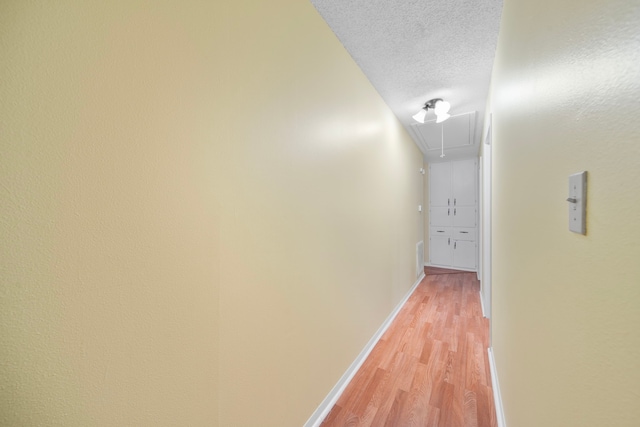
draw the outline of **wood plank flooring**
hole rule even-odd
[[[423,269],[425,270],[425,275],[429,275],[448,274],[457,274],[464,273],[464,271],[437,267],[427,266]]]
[[[487,352],[488,342],[488,320],[482,317],[479,295],[479,284],[474,273],[449,274],[429,275],[422,281],[378,343],[323,422],[322,427],[388,426],[407,427],[413,426],[430,427],[497,427]]]

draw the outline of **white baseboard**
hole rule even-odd
[[[477,274],[477,269],[469,269],[460,267],[456,267],[443,265],[432,264],[432,263],[425,262],[424,266],[427,267],[435,267],[440,268],[457,270],[467,272],[476,272]]]
[[[483,317],[485,318],[487,317],[486,314],[484,305],[482,291],[482,287],[480,291],[479,290],[479,295],[481,304],[481,308]]]
[[[493,356],[492,348],[488,348],[488,353],[491,375],[492,386],[496,415],[497,423],[498,427],[506,427],[506,425],[503,408],[497,372],[495,364],[495,360]]]
[[[343,392],[346,387],[353,378],[382,336],[389,327],[399,312],[425,276],[423,272],[405,296],[376,332],[326,397],[303,426],[306,427],[318,427],[333,407]]]

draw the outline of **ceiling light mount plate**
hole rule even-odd
[[[426,102],[423,108],[427,110],[430,109],[434,109],[436,108],[436,104],[438,101],[443,102],[444,102],[443,99],[439,98],[435,98]]]

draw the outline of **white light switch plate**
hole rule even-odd
[[[567,199],[569,207],[569,230],[576,233],[582,234],[586,234],[586,220],[587,172],[583,171],[569,176],[569,195]]]

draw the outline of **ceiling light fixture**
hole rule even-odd
[[[420,111],[413,116],[413,119],[420,123],[424,123],[428,109],[433,109],[436,115],[436,123],[440,123],[448,119],[450,116],[448,112],[450,108],[450,103],[444,101],[440,98],[436,98],[426,102],[424,106]]]

